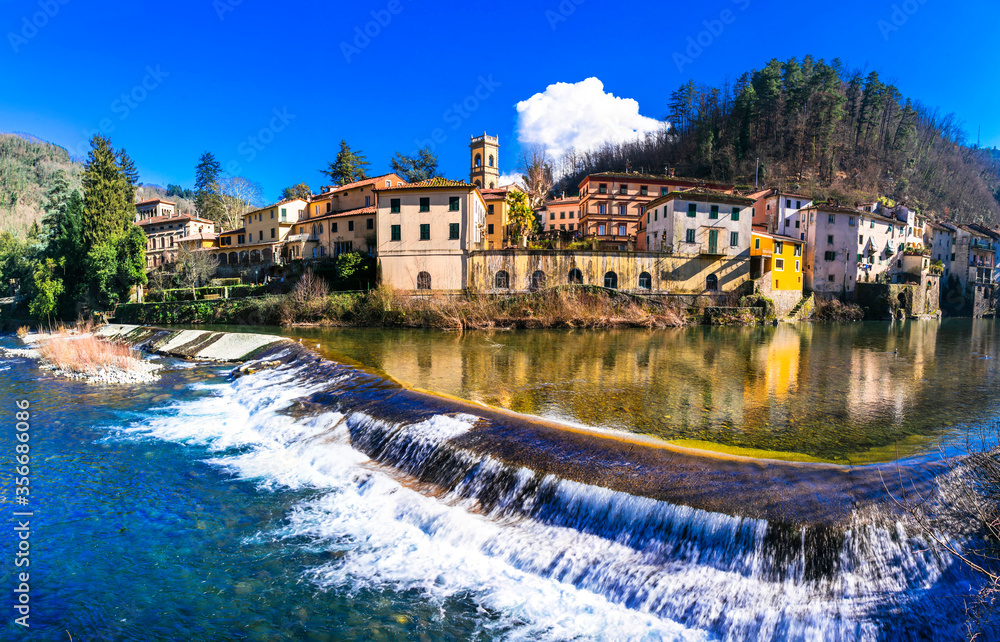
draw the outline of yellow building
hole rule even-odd
[[[777,314],[784,317],[798,302],[802,296],[803,280],[802,265],[804,250],[804,242],[788,236],[767,233],[761,228],[755,226],[751,232],[751,278],[756,280],[759,291],[774,300]]]
[[[471,167],[470,172],[470,183],[484,190],[498,188],[500,175],[499,170],[499,143],[497,137],[490,136],[485,133],[481,136],[472,136],[470,144]]]

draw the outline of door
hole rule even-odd
[[[708,253],[711,254],[717,254],[719,230],[710,230],[708,244],[709,242]]]

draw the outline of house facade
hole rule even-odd
[[[377,248],[383,283],[402,290],[436,290],[457,291],[465,289],[468,283],[468,260],[470,250],[483,249],[486,226],[486,203],[479,189],[473,184],[443,179],[433,179],[418,183],[378,190],[377,217]]]
[[[671,192],[654,200],[649,203],[644,217],[647,251],[693,255],[708,255],[730,257],[749,256],[753,200],[730,194],[699,189]]]
[[[759,291],[773,301],[779,316],[783,316],[792,310],[802,297],[803,279],[804,241],[793,237],[767,233],[762,225],[751,230],[750,251],[750,268],[751,278],[755,280]]]
[[[788,192],[783,192],[777,189],[769,189],[750,194],[755,201],[754,205],[753,226],[760,226],[769,233],[804,240],[799,213],[802,209],[807,208],[813,204],[813,200],[809,196]]]
[[[640,239],[640,233],[644,231],[644,219],[649,203],[670,192],[695,188],[731,193],[734,185],[678,177],[671,175],[658,175],[607,172],[594,174],[585,177],[579,186],[578,225],[583,237],[596,240],[600,249],[627,250],[641,246],[651,249],[647,241]]]
[[[156,269],[175,262],[182,246],[178,241],[199,234],[214,234],[215,228],[214,222],[187,214],[177,215],[175,209],[154,206],[145,210],[146,213],[162,211],[171,211],[169,215],[148,216],[137,220],[135,224],[142,228],[147,237],[146,262],[148,269]],[[159,205],[165,202],[157,201]]]
[[[559,198],[548,200],[541,212],[541,227],[544,233],[557,232],[563,232],[569,235],[575,235],[578,231],[579,220],[577,216],[580,209],[580,199],[576,197],[568,197],[564,195]]]

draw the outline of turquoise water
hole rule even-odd
[[[973,588],[972,577],[894,520],[859,518],[853,529],[827,537],[823,545],[776,557],[774,541],[785,526],[709,513],[505,467],[498,461],[446,446],[474,429],[477,418],[412,404],[393,407],[391,393],[374,406],[352,369],[293,365],[233,380],[225,367],[164,360],[166,375],[153,385],[113,388],[59,380],[23,358],[0,359],[0,388],[8,413],[7,443],[12,445],[13,399],[32,401],[31,640],[112,640],[579,639],[949,639],[962,632],[962,600]],[[430,468],[454,467],[453,485],[444,489],[421,480]],[[2,470],[5,512],[13,514],[10,466]],[[0,625],[2,639],[26,639],[8,616]],[[2,537],[4,561],[13,559],[14,537],[9,528]],[[3,564],[0,584],[14,586],[13,567]],[[830,560],[817,566],[813,554]]]

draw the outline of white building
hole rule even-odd
[[[750,195],[755,200],[754,209],[753,225],[764,225],[768,233],[781,235],[804,240],[804,234],[801,227],[800,211],[813,205],[813,200],[809,197],[804,195],[772,189],[768,189]]]
[[[749,255],[754,200],[740,196],[700,189],[669,192],[646,205],[646,242],[648,251],[687,254],[727,256]]]

